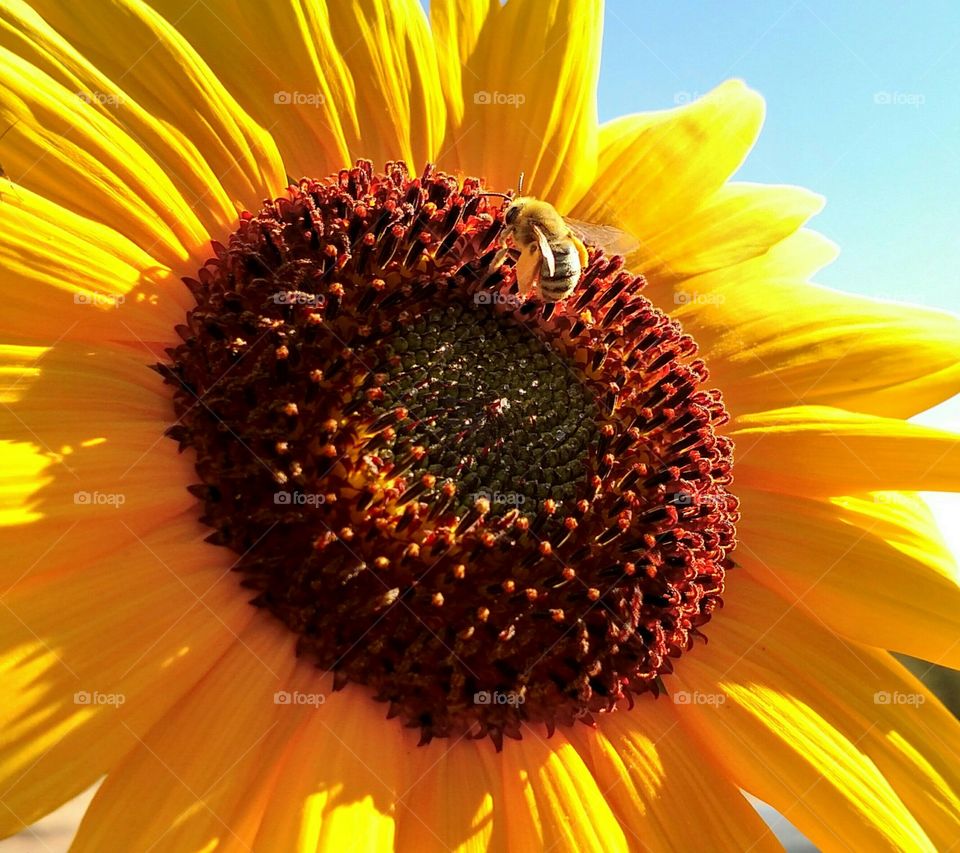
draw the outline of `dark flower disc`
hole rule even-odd
[[[435,736],[520,737],[521,723],[570,724],[654,690],[720,602],[727,556],[734,544],[738,501],[730,494],[732,443],[715,430],[728,419],[718,392],[702,389],[708,374],[692,339],[642,295],[643,280],[595,248],[573,295],[558,304],[518,297],[513,252],[501,268],[492,268],[502,228],[503,202],[486,195],[478,180],[458,181],[429,167],[415,180],[402,162],[388,163],[384,175],[362,160],[328,181],[304,180],[255,215],[244,214],[237,230],[188,284],[196,301],[161,372],[173,390],[177,422],[167,433],[196,452],[197,486],[211,542],[231,548],[254,602],[298,634],[298,651],[333,673],[337,689],[352,681],[369,686],[405,724],[421,728],[424,742]]]

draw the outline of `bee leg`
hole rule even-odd
[[[495,271],[505,262],[508,255],[508,248],[506,245],[502,245],[492,261],[489,268]]]
[[[509,253],[510,239],[514,232],[513,226],[507,226],[502,232],[498,240],[500,248],[491,263],[490,268],[496,271],[504,263]]]
[[[536,291],[537,295],[540,295],[539,287],[541,276],[541,269],[539,263],[530,279],[528,290],[528,293]]]

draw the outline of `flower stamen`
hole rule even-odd
[[[734,546],[737,500],[730,494],[732,443],[715,431],[727,418],[718,392],[701,390],[708,374],[692,339],[642,295],[643,279],[623,271],[623,262],[594,250],[577,291],[562,303],[520,299],[511,257],[493,269],[503,217],[475,180],[457,181],[428,167],[414,180],[401,162],[388,164],[384,175],[362,160],[330,182],[304,181],[256,215],[244,214],[238,229],[188,284],[197,302],[162,373],[173,388],[178,424],[168,433],[197,452],[198,495],[213,542],[233,549],[254,602],[298,634],[298,651],[334,673],[336,687],[361,682],[426,741],[435,736],[520,737],[522,723],[571,724],[653,690],[720,604],[727,553]]]

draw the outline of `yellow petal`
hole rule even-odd
[[[960,609],[960,580],[954,560],[939,533],[930,512],[918,497],[894,492],[878,492],[865,496],[813,499],[740,489],[742,519],[738,525],[738,546],[734,557],[755,579],[843,635],[861,642],[960,668],[960,645],[957,641]]]
[[[72,211],[120,231],[137,246],[169,265],[184,262],[210,240],[199,219],[160,164],[121,126],[49,74],[6,49],[0,47],[0,90],[4,91],[3,122],[11,128],[4,140],[4,167],[23,189],[17,191],[21,196],[28,188]],[[15,199],[11,200],[19,210],[21,204]]]
[[[0,567],[0,579],[20,581],[53,567],[87,561],[115,550],[128,532],[141,533],[197,505],[185,486],[197,480],[192,458],[177,453],[176,444],[161,433],[174,418],[168,393],[157,374],[147,368],[144,357],[114,349],[98,353],[87,344],[62,342],[22,369],[29,379],[10,385],[19,398],[15,405],[0,407],[0,434],[20,442],[18,454],[29,446],[35,464],[21,468],[16,454],[8,469],[17,480],[11,485],[20,511],[11,506],[7,519],[10,529],[0,530],[0,547],[8,557]],[[121,534],[120,540],[104,535],[104,523]],[[16,525],[30,523],[29,535]]]
[[[161,0],[152,4],[187,40],[246,111],[276,139],[288,174],[297,179],[302,176],[321,177],[337,168],[351,164],[352,146],[359,132],[354,101],[354,84],[348,64],[332,37],[329,11],[325,2],[275,2],[248,5],[239,15],[235,4],[226,1],[197,4],[175,0]]]
[[[127,546],[130,536],[142,535],[187,513],[195,515],[198,501],[186,490],[186,485],[197,480],[192,458],[178,454],[174,442],[159,436],[156,448],[146,444],[128,454],[116,454],[108,443],[94,440],[62,454],[47,453],[33,445],[5,443],[2,457],[9,473],[2,486],[7,499],[0,523],[0,546],[6,558],[0,566],[0,589],[8,591],[11,585],[22,585],[43,577],[90,564]]]
[[[7,406],[16,402],[22,398],[32,383],[40,374],[39,361],[49,348],[40,346],[0,344],[0,404]]]
[[[652,291],[671,312],[697,340],[711,370],[711,381],[721,388],[732,410],[742,412],[800,404],[836,406],[872,414],[908,418],[960,392],[960,318],[942,311],[877,301],[809,284],[784,261],[765,258],[683,281],[666,293],[664,286]]]
[[[93,564],[69,567],[55,574],[21,582],[3,596],[0,668],[7,695],[0,711],[0,768],[6,808],[0,814],[0,833],[16,832],[88,787],[134,745],[135,739],[149,729],[210,667],[254,614],[229,570],[229,553],[201,542],[207,530],[191,519],[136,538],[119,528],[102,528],[101,536],[124,537],[124,549]]]
[[[287,748],[293,744],[306,712],[317,713],[316,708],[275,703],[276,692],[286,690],[296,663],[292,635],[278,624],[262,617],[253,621],[188,695],[184,696],[149,732],[135,740],[130,753],[110,771],[86,813],[72,848],[78,851],[127,850],[250,850],[269,795],[281,780],[276,778]],[[326,691],[325,678],[313,673]]]
[[[708,311],[704,316],[709,320],[714,316],[709,306],[726,305],[726,299],[713,294],[720,289],[735,284],[742,284],[743,297],[758,301],[765,285],[788,281],[803,287],[809,287],[807,280],[834,261],[840,252],[839,247],[821,234],[806,228],[802,228],[770,247],[765,253],[730,266],[684,279],[649,277],[643,293],[662,310],[678,318],[689,332],[703,338],[700,342],[703,351],[711,351],[729,335],[730,341],[737,340],[735,316],[728,316],[723,326],[707,322],[700,324],[701,311]],[[731,343],[712,360],[717,362],[722,353],[730,361],[736,351]]]
[[[594,775],[601,790],[620,820],[631,849],[652,851],[696,850],[703,842],[703,826],[710,826],[710,844],[717,849],[764,851],[781,849],[770,831],[714,758],[703,751],[684,729],[668,700],[642,696],[634,708],[601,716],[596,732],[577,725],[571,736]],[[691,808],[696,808],[697,820],[690,820]]]
[[[597,159],[596,92],[599,69],[602,26],[602,6],[599,0],[513,0],[495,11],[479,35],[474,50],[461,73],[464,113],[455,138],[445,142],[463,173],[487,177],[488,185],[499,190],[517,186],[519,172],[525,172],[524,190],[552,202],[565,214],[593,183]]]
[[[18,201],[0,204],[0,265],[5,270],[0,285],[4,308],[0,328],[4,337],[49,345],[55,341],[72,339],[110,344],[121,341],[142,351],[141,341],[170,341],[174,324],[183,322],[190,292],[174,279],[169,269],[113,229],[73,213],[21,187]]]
[[[35,493],[52,480],[52,475],[46,470],[54,464],[51,458],[30,442],[18,442],[2,438],[0,442],[0,536],[5,536],[5,528],[28,524],[41,517],[41,513],[37,510]]]
[[[434,0],[429,7],[431,29],[436,47],[441,85],[447,106],[447,140],[454,140],[462,123],[465,107],[463,88],[464,71],[470,76],[466,67],[474,50],[482,28],[488,24],[495,26],[496,14],[500,7],[498,0]]]
[[[466,739],[435,739],[428,745],[416,749],[407,764],[409,784],[399,805],[395,849],[399,851],[435,851],[439,853],[455,850],[465,853],[484,853],[489,850],[510,849],[506,820],[508,807],[504,800],[498,757],[489,755],[493,751],[490,743]]]
[[[0,29],[2,43],[65,85],[73,95],[89,102],[104,118],[125,130],[173,177],[177,186],[210,234],[224,235],[242,209],[256,209],[264,198],[278,195],[287,182],[276,146],[269,134],[250,119],[176,29],[145,4],[129,2],[110,3],[92,17],[79,7],[40,0],[32,4],[39,15],[16,2],[3,11],[8,28]]]
[[[196,500],[185,488],[198,480],[192,454],[179,454],[176,443],[162,434],[174,418],[168,391],[157,374],[148,369],[143,357],[124,350],[94,351],[90,345],[61,342],[37,362],[37,375],[16,405],[0,408],[0,433],[22,443],[8,445],[14,449],[5,469],[10,474],[7,528],[0,529],[0,547],[8,558],[0,564],[0,580],[21,583],[43,573],[90,563],[128,543],[130,535],[142,534],[169,519],[197,509]]]
[[[594,187],[573,211],[573,215],[583,220],[620,227],[644,241],[664,230],[664,224],[681,221],[703,204],[723,185],[744,159],[755,141],[763,121],[764,107],[762,99],[740,81],[730,80],[690,105],[675,109],[620,117],[604,125],[600,130],[599,167]]]
[[[710,642],[684,657],[671,692],[676,703],[679,690],[687,691],[687,702],[675,705],[684,723],[728,770],[735,783],[780,811],[822,850],[940,850],[960,837],[960,775],[955,758],[960,752],[960,725],[932,695],[887,654],[835,636],[819,622],[736,570],[728,576],[726,604],[705,629]]]
[[[525,732],[522,740],[505,742],[503,752],[494,759],[502,762],[504,793],[511,847],[518,850],[593,851],[628,850],[628,844],[624,832],[598,784],[576,749],[560,731],[547,740],[532,729]]]
[[[252,849],[259,851],[307,851],[348,849],[373,853],[394,848],[397,802],[413,779],[407,781],[405,768],[409,763],[417,740],[395,720],[385,720],[386,705],[373,701],[368,691],[353,684],[340,693],[331,695],[317,713],[307,716],[299,737],[299,745],[280,770],[282,781],[268,807]]]
[[[174,421],[169,389],[151,367],[157,357],[149,349],[117,348],[94,349],[92,345],[62,340],[53,347],[0,346],[0,363],[15,358],[20,365],[0,368],[0,375],[7,379],[7,394],[16,398],[14,407],[0,410],[0,425],[17,437],[30,438],[44,433],[48,445],[70,444],[134,424],[141,427]],[[64,417],[64,412],[70,412],[69,422]]]
[[[824,202],[822,197],[799,187],[736,183],[730,183],[721,187],[698,207],[678,221],[667,220],[659,224],[662,230],[644,236],[639,250],[630,262],[645,275],[659,280],[679,279],[729,267],[763,254],[776,244],[797,231],[809,218],[821,210]]]
[[[738,482],[757,489],[807,495],[840,495],[856,492],[894,490],[925,491],[960,491],[960,435],[889,418],[875,417],[823,406],[797,406],[739,416],[733,422],[729,433],[735,442],[735,460]]]
[[[289,175],[322,177],[362,156],[372,159],[379,168],[388,160],[405,159],[414,171],[438,153],[445,130],[445,106],[438,80],[437,57],[423,10],[415,0],[358,0],[348,3],[327,3],[322,0],[285,0],[251,5],[238,15],[235,4],[227,0],[198,4],[181,0],[164,0],[153,4],[190,42],[246,110],[276,138]]]
[[[439,155],[446,126],[446,106],[440,89],[437,59],[426,16],[418,0],[368,0],[336,8],[330,16],[331,31],[350,69],[358,124],[358,133],[350,148],[357,156],[368,157],[379,167],[389,160],[403,158],[414,172]]]

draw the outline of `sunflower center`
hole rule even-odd
[[[400,405],[409,414],[390,433],[377,454],[382,465],[410,464],[410,477],[418,480],[427,475],[456,491],[450,509],[463,516],[482,498],[490,503],[489,516],[501,516],[515,507],[532,509],[545,499],[572,502],[578,483],[583,483],[588,447],[596,435],[597,411],[590,394],[574,370],[524,326],[497,316],[491,308],[454,302],[444,309],[433,309],[377,349],[375,375],[382,377],[383,394],[376,401],[374,410],[385,415]]]
[[[585,721],[657,686],[718,605],[728,552],[734,543],[737,501],[729,492],[732,444],[714,430],[727,419],[718,393],[700,388],[708,375],[692,340],[640,293],[644,281],[594,250],[573,295],[561,303],[519,298],[512,253],[501,268],[492,268],[504,216],[473,180],[459,182],[428,167],[418,180],[395,162],[381,175],[365,160],[327,182],[305,180],[255,215],[244,214],[238,229],[188,285],[197,300],[161,373],[172,387],[178,422],[168,434],[196,451],[199,483],[189,488],[202,501],[212,543],[232,548],[253,602],[298,634],[298,651],[334,673],[335,687],[364,683],[408,725],[421,727],[424,742],[435,736],[520,736],[522,723],[554,725]]]

